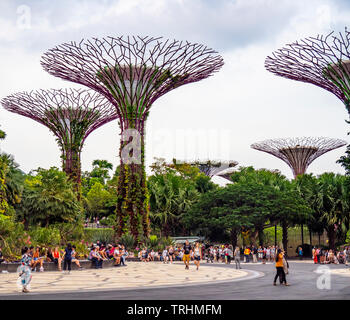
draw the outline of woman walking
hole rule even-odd
[[[65,247],[65,251],[63,255],[64,263],[64,268],[63,266],[64,272],[63,270],[64,274],[68,266],[68,272],[69,274],[71,270],[72,254],[73,249],[71,244],[69,243],[68,242],[66,249]]]
[[[169,253],[170,264],[171,263],[173,263],[174,251],[174,250],[173,246],[170,246],[169,249],[168,253]]]
[[[25,246],[22,250],[21,266],[20,266],[18,271],[19,271],[20,282],[22,286],[22,292],[24,293],[28,293],[29,291],[27,287],[31,281],[32,278],[30,264],[31,266],[32,258],[29,254],[29,249]]]
[[[283,259],[284,259],[284,255],[281,249],[278,249],[275,260],[276,262],[275,267],[276,265],[276,272],[277,270],[274,280],[273,285],[276,286],[276,281],[279,276],[280,284],[284,283],[286,287],[287,286],[290,286],[289,285],[286,280],[286,275],[285,275]]]
[[[242,269],[240,265],[240,249],[237,245],[234,252],[234,258],[236,266],[236,269]]]
[[[200,261],[201,257],[201,248],[199,247],[199,243],[196,243],[194,251],[194,262],[197,268],[196,270],[199,270]]]

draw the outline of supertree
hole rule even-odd
[[[117,115],[114,109],[109,102],[102,96],[93,90],[79,89],[54,89],[50,90],[42,90],[16,93],[3,98],[1,102],[4,108],[9,111],[32,119],[48,127],[55,137],[61,151],[62,169],[66,173],[73,183],[76,192],[79,199],[81,190],[81,152],[84,143],[89,134],[104,124],[117,119]]]
[[[284,161],[292,170],[294,178],[305,173],[309,165],[317,158],[327,152],[346,145],[346,141],[338,139],[334,139],[321,137],[300,137],[296,138],[272,139],[252,144],[251,148],[271,154]],[[288,232],[287,225],[284,221],[282,224],[284,244],[285,250],[287,250],[287,242]],[[304,243],[303,230],[303,224],[301,224],[302,230],[302,244]]]
[[[49,50],[43,55],[41,63],[44,69],[51,74],[66,80],[81,84],[97,91],[103,95],[114,105],[119,118],[119,123],[121,131],[121,140],[119,154],[121,160],[118,184],[118,198],[116,207],[117,223],[117,237],[128,231],[128,223],[135,239],[139,239],[139,231],[141,222],[143,235],[147,237],[150,231],[149,226],[149,208],[145,169],[145,126],[152,104],[160,97],[166,93],[182,85],[199,81],[210,76],[221,68],[224,60],[213,50],[199,44],[192,44],[187,42],[164,40],[159,38],[132,36],[122,37],[95,38],[78,43],[74,42],[66,43]]]
[[[252,144],[251,147],[254,149],[266,152],[273,155],[287,163],[293,172],[294,178],[305,173],[309,165],[317,158],[323,154],[332,150],[346,145],[346,141],[338,139],[334,139],[321,137],[300,137],[296,138],[272,139]]]
[[[235,167],[238,163],[238,162],[231,160],[233,161],[212,160],[201,160],[189,161],[179,160],[173,159],[173,164],[175,165],[188,164],[199,169],[200,172],[211,178],[224,170],[228,168]]]
[[[223,170],[216,174],[216,175],[232,182],[231,175],[232,177],[232,175],[236,170],[235,166],[239,164],[237,162],[236,165]]]
[[[265,61],[265,68],[276,75],[295,80],[310,83],[327,90],[337,96],[344,104],[350,116],[350,32],[345,28],[344,34],[340,33],[337,37],[332,32],[325,36],[319,35],[316,37],[310,37],[287,45],[286,47],[273,52],[272,57],[268,56]]]

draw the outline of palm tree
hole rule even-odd
[[[149,178],[148,185],[150,196],[150,216],[152,223],[158,226],[164,236],[169,236],[170,234],[180,230],[181,223],[180,223],[182,215],[188,210],[197,198],[199,194],[194,185],[191,181],[187,180],[180,176],[170,172],[163,175],[157,174]]]
[[[347,177],[339,174],[329,173],[324,173],[318,177],[317,190],[317,195],[315,201],[316,208],[320,214],[321,220],[325,226],[329,241],[329,246],[331,249],[335,249],[336,233],[346,232],[349,228],[349,210],[350,204],[348,182]]]

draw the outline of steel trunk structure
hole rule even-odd
[[[119,123],[121,131],[121,140],[119,154],[121,160],[120,173],[118,182],[117,221],[117,233],[119,237],[128,230],[128,224],[134,237],[138,240],[142,223],[142,234],[147,237],[150,231],[148,214],[149,208],[145,169],[145,124],[152,105],[159,97],[172,90],[186,84],[199,81],[210,76],[221,68],[224,60],[213,50],[199,44],[192,44],[187,42],[164,40],[160,38],[131,36],[125,37],[94,38],[86,41],[66,43],[49,50],[43,55],[41,63],[43,67],[48,73],[66,80],[81,84],[97,91],[103,95],[114,105],[119,118]],[[133,143],[132,148],[128,149],[131,138]]]
[[[346,141],[338,139],[334,139],[322,137],[302,137],[299,138],[271,139],[252,144],[251,148],[271,154],[285,162],[292,169],[294,177],[304,174],[311,163],[317,158],[327,152],[346,145]]]
[[[349,44],[350,40],[350,34],[345,27],[345,34],[339,33],[339,36],[334,36],[332,32],[326,36],[320,35],[316,37],[310,37],[290,44],[283,48],[273,52],[272,57],[268,56],[265,61],[265,68],[276,75],[295,80],[310,83],[322,88],[336,95],[344,104],[350,116],[350,48]]]
[[[62,165],[63,170],[73,182],[78,198],[80,198],[81,186],[81,153],[85,140],[89,134],[101,126],[113,120],[117,120],[117,115],[114,109],[108,101],[98,93],[91,90],[81,89],[63,89],[53,90],[40,90],[36,91],[15,93],[2,99],[1,102],[4,108],[9,111],[32,119],[48,127],[55,136],[61,151]]]

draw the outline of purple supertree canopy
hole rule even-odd
[[[53,89],[51,90],[42,90],[16,93],[8,96],[2,99],[1,103],[5,109],[11,112],[19,114],[32,119],[48,127],[56,136],[61,142],[71,142],[75,139],[80,139],[82,144],[90,133],[104,124],[117,119],[117,115],[114,109],[108,101],[101,95],[91,90],[81,89]]]
[[[317,158],[323,154],[332,150],[346,145],[346,141],[338,139],[334,139],[322,137],[302,137],[300,138],[271,139],[252,144],[251,147],[257,150],[266,152],[273,155],[287,163],[290,168],[292,169],[294,177],[305,173],[309,165]]]
[[[60,78],[84,85],[101,93],[116,107],[123,128],[123,124],[131,119],[145,119],[153,102],[162,95],[171,90],[188,83],[195,82],[208,77],[221,68],[224,60],[213,50],[199,44],[192,44],[187,42],[164,40],[160,37],[158,38],[134,36],[122,37],[94,38],[86,41],[65,43],[47,51],[42,57],[41,65],[49,73]]]
[[[81,167],[80,154],[85,140],[90,133],[104,124],[118,118],[114,107],[101,95],[91,90],[73,89],[65,89],[53,90],[44,90],[16,93],[2,99],[1,103],[6,110],[19,114],[32,119],[48,127],[54,134],[61,150],[62,166],[63,170],[74,183],[74,187],[80,200]]]
[[[345,105],[350,115],[350,34],[345,27],[344,35],[341,33],[337,36],[332,32],[326,36],[320,35],[316,37],[310,37],[287,45],[283,48],[273,52],[272,57],[268,56],[265,61],[265,68],[276,75],[299,81],[310,83],[327,90],[337,96]]]

